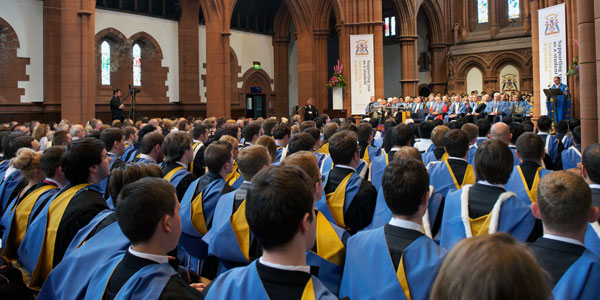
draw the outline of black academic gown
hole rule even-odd
[[[398,266],[404,251],[410,244],[423,235],[421,232],[414,230],[386,224],[384,227],[384,232],[388,249],[394,265],[394,270],[398,269]]]
[[[550,275],[551,286],[554,286],[574,262],[579,259],[585,250],[585,246],[544,238],[543,237],[538,239],[533,243],[529,245],[541,267],[545,269]]]
[[[190,173],[190,174],[186,175],[180,182],[176,188],[176,193],[180,202],[189,186],[195,179],[194,175]],[[172,170],[176,168],[182,166],[174,162],[165,163],[163,167],[163,176],[165,176]]]
[[[206,145],[202,145],[196,154],[193,161],[193,174],[196,178],[200,178],[201,176],[205,175],[205,170],[204,153],[207,147]]]
[[[123,116],[123,110],[118,107],[122,104],[119,98],[115,96],[114,95],[110,101],[110,105],[111,113],[112,120],[120,120],[122,123],[124,119]]]
[[[318,111],[314,105],[305,105],[303,109],[304,119],[305,121],[310,120],[314,120],[317,116],[318,118]]]

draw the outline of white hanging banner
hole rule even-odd
[[[540,110],[540,115],[547,115],[547,108],[546,104],[547,98],[543,91],[553,85],[553,78],[558,75],[561,79],[561,82],[566,84],[567,80],[567,56],[566,23],[565,8],[564,3],[538,10],[539,53]]]
[[[350,48],[351,58],[350,67],[351,103],[352,115],[360,114],[364,114],[369,101],[370,97],[375,95],[374,74],[374,52],[373,34],[368,34],[364,35],[350,35]]]

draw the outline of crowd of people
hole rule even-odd
[[[256,119],[189,118],[117,120],[108,125],[95,118],[83,124],[71,124],[67,119],[52,125],[36,122],[0,124],[1,151],[0,168],[0,227],[1,241],[0,294],[3,299],[290,299],[550,299],[595,299],[600,278],[600,144],[589,145],[582,154],[580,128],[577,119],[553,123],[548,116],[539,117],[535,125],[525,116],[517,120],[511,105],[499,105],[503,95],[485,95],[481,101],[489,108],[479,109],[477,95],[448,97],[433,96],[429,109],[421,100],[400,102],[411,106],[379,116],[367,116],[356,124],[350,120],[333,120],[322,114],[303,121],[301,117]],[[428,108],[429,112],[422,120],[409,113]],[[520,97],[512,97],[518,107]],[[446,107],[436,115],[437,107]]]

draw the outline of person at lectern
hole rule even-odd
[[[312,105],[312,98],[308,98],[306,104],[303,108],[303,112],[304,118],[305,121],[312,120],[314,120],[318,115],[319,114],[317,109],[316,107]]]
[[[570,120],[570,110],[571,106],[570,93],[567,85],[563,84],[559,76],[555,76],[553,79],[553,84],[549,89],[559,89],[564,93],[561,95],[556,97],[554,116],[552,116],[552,104],[549,98],[546,103],[548,115],[552,117],[556,123],[563,120]]]

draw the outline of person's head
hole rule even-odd
[[[385,169],[382,178],[382,190],[386,203],[393,215],[400,216],[412,216],[416,214],[419,218],[423,216],[427,208],[429,188],[429,176],[425,167],[422,162],[412,159],[394,159]]]
[[[265,120],[262,125],[264,135],[272,136],[274,128],[277,124],[278,123],[276,119],[272,118],[269,118]]]
[[[485,118],[480,118],[482,119],[478,119],[476,123],[477,127],[478,127],[479,133],[478,132],[479,137],[487,137],[488,134],[490,130],[491,125],[489,121]]]
[[[40,168],[40,160],[43,152],[37,152],[29,148],[22,148],[17,151],[16,157],[11,160],[11,164],[14,168],[19,170],[23,177],[29,181],[29,183],[36,183],[44,179],[43,173]]]
[[[495,233],[490,235],[482,235],[462,240],[447,255],[438,274],[431,290],[430,300],[439,300],[479,299],[496,300],[505,299],[524,300],[545,300],[551,297],[551,289],[547,282],[548,276],[539,265],[530,250],[525,246],[506,233]]]
[[[253,122],[244,127],[243,132],[243,136],[246,142],[253,144],[254,144],[260,135],[261,128],[260,124],[259,126],[256,122]]]
[[[552,125],[552,121],[550,117],[545,115],[543,115],[538,118],[537,123],[538,130],[542,132],[549,132],[549,129],[550,131]]]
[[[46,149],[42,154],[40,160],[40,168],[43,174],[46,178],[50,178],[55,180],[64,186],[67,180],[60,164],[62,155],[65,151],[65,148],[62,146],[53,146]]]
[[[153,156],[157,162],[161,161],[163,159],[164,155],[162,151],[162,145],[164,141],[164,137],[161,133],[157,132],[151,132],[153,133],[146,134],[142,140],[140,147],[140,153]]]
[[[512,172],[513,168],[514,157],[507,144],[497,140],[487,140],[479,146],[475,155],[475,170],[478,180],[485,180],[492,184],[506,184]]]
[[[312,98],[309,97],[306,102],[307,105],[312,105]]]
[[[270,162],[273,163],[276,161],[277,157],[277,146],[274,139],[270,136],[264,135],[257,140],[256,145],[258,145],[262,146],[266,148],[270,157]]]
[[[262,169],[270,165],[271,161],[270,156],[267,150],[264,146],[256,145],[243,148],[239,153],[237,161],[238,167],[245,181],[251,181],[254,176]]]
[[[598,220],[599,212],[599,208],[592,205],[592,198],[591,191],[588,185],[581,176],[565,171],[557,171],[546,175],[541,179],[538,187],[537,202],[532,203],[531,209],[535,217],[541,219],[544,229],[544,233],[570,237],[583,241],[588,222],[594,222]]]
[[[162,178],[162,170],[159,166],[154,164],[133,163],[131,164],[127,164],[123,167],[112,170],[108,186],[108,192],[116,208],[118,196],[121,191],[126,185],[134,182],[142,178],[149,177]]]
[[[397,125],[396,125],[393,130],[392,132],[393,138],[392,142],[394,147],[412,146],[414,139],[414,131],[407,124],[401,123]]]
[[[316,219],[314,211],[314,198],[312,187],[314,182],[304,171],[296,167],[280,166],[272,167],[264,168],[254,176],[251,186],[248,191],[246,201],[246,216],[250,229],[258,242],[265,251],[284,251],[289,247],[303,247],[303,251],[309,250],[314,246],[316,231]]]
[[[72,184],[77,184],[86,183],[97,184],[103,179],[107,177],[110,173],[110,158],[108,156],[103,142],[94,138],[85,138],[74,141],[65,147],[65,151],[61,157],[61,167],[67,178]]]
[[[600,184],[600,145],[598,142],[587,147],[583,153],[582,158],[582,174],[588,183],[593,183]]]
[[[491,127],[490,134],[490,138],[494,140],[499,140],[503,142],[508,145],[510,144],[511,136],[510,130],[509,126],[505,123],[501,122],[497,122]]]
[[[169,163],[174,162],[180,162],[186,164],[190,163],[193,159],[192,140],[188,133],[182,132],[172,132],[167,135],[164,140],[161,149],[165,156],[164,160]]]
[[[152,132],[161,132],[158,128],[150,125],[146,125],[138,131],[138,141],[136,142],[141,143],[142,141],[144,136],[149,133]]]
[[[118,97],[122,96],[121,95],[121,93],[120,89],[116,88],[113,90],[113,96]]]
[[[560,77],[559,76],[555,76],[554,78],[553,76],[553,83],[556,85],[560,85],[561,81]]]
[[[320,171],[316,157],[312,152],[308,151],[300,151],[288,156],[281,162],[280,166],[297,167],[303,170],[309,177],[313,183],[313,192],[315,201],[321,200],[323,189],[323,184],[321,175]]]
[[[100,140],[104,143],[107,151],[113,153],[117,155],[122,155],[125,149],[124,136],[125,136],[123,130],[118,128],[108,128],[102,132],[100,136]]]
[[[68,131],[58,131],[54,133],[52,140],[52,144],[54,145],[61,146],[65,146],[72,142],[72,137]]]
[[[357,137],[355,133],[350,131],[342,131],[333,135],[329,140],[329,150],[331,158],[334,164],[350,165],[358,163],[359,159],[358,146],[357,141]]]
[[[455,129],[448,131],[445,135],[443,140],[444,146],[446,152],[449,156],[454,157],[462,158],[466,157],[469,150],[469,139],[466,133],[459,129]]]
[[[465,123],[461,128],[461,130],[465,132],[467,135],[469,139],[470,144],[474,144],[478,136],[479,131],[478,126],[472,123]]]
[[[444,147],[444,137],[446,133],[450,131],[450,128],[446,126],[441,125],[437,125],[433,130],[431,134],[431,139],[433,144],[435,148],[443,149]]]
[[[328,141],[330,137],[334,135],[337,131],[339,127],[339,126],[337,123],[333,122],[326,124],[323,130],[323,139],[324,141]]]
[[[431,138],[431,134],[435,126],[433,122],[431,121],[422,121],[418,126],[418,131],[420,138],[425,139],[429,139]]]
[[[566,120],[562,120],[557,122],[556,121],[555,129],[557,134],[565,134],[568,132],[569,128],[568,122]]]
[[[174,186],[166,180],[159,178],[147,177],[139,180],[132,184],[126,185],[119,194],[115,213],[117,218],[117,221],[123,233],[134,247],[142,245],[153,245],[160,249],[160,253],[152,253],[155,254],[165,255],[177,246],[181,232],[181,219],[179,215],[179,210],[180,206],[176,194]]]
[[[321,133],[319,129],[315,127],[308,127],[310,128],[306,128],[303,132],[307,133],[311,135],[315,141],[313,148],[317,148],[320,146],[320,139]],[[315,150],[317,149],[313,149]]]
[[[32,131],[32,137],[37,140],[39,141],[44,137],[47,135],[49,127],[48,126],[48,125],[41,123],[34,127]]]
[[[405,147],[402,147],[395,153],[393,158],[394,160],[398,160],[402,159],[404,160],[409,159],[413,159],[419,161],[423,164],[422,157],[422,156],[418,149],[413,147],[407,146],[403,146]]]
[[[133,126],[126,126],[124,130],[125,140],[125,141],[130,143],[131,144],[135,143],[137,140],[137,129]]]
[[[29,136],[19,136],[9,142],[8,146],[8,150],[5,154],[4,160],[5,159],[11,158],[15,157],[19,149],[24,148],[29,148],[35,150],[33,151],[38,151],[41,145],[33,138]]]
[[[75,140],[86,137],[85,136],[85,133],[84,128],[82,125],[78,124],[73,124],[75,125],[71,126],[69,133],[71,134],[72,139],[76,139]]]
[[[283,140],[287,142],[289,139],[291,132],[289,124],[281,123],[276,125],[273,129],[273,138],[277,140]]]
[[[371,143],[371,142],[373,138],[373,128],[370,123],[366,122],[360,122],[357,127],[358,131],[357,133],[358,141],[362,143]]]
[[[224,174],[230,173],[233,169],[233,160],[234,160],[232,152],[233,149],[232,144],[222,140],[211,143],[206,149],[204,155],[205,164],[210,172],[217,174],[225,173]]]
[[[524,126],[520,123],[513,122],[509,124],[510,129],[511,137],[510,143],[514,145],[515,145],[517,140],[525,131]]]
[[[580,145],[581,143],[581,128],[579,125],[572,130],[573,141],[575,145]]]
[[[299,151],[311,151],[316,143],[316,142],[312,135],[307,133],[303,132],[293,135],[289,142],[288,147],[288,155],[292,154]]]
[[[21,132],[12,132],[3,136],[1,144],[2,148],[3,155],[3,159],[9,159],[13,158],[16,154],[16,151],[11,151],[10,147],[10,143],[14,140],[19,137],[24,136]]]
[[[527,132],[522,134],[516,141],[516,151],[519,158],[523,161],[532,161],[540,163],[545,155],[545,146],[542,138],[535,134],[531,132]]]
[[[200,124],[196,124],[193,128],[191,133],[194,140],[198,140],[204,143],[206,143],[208,139],[208,127],[204,125]]]
[[[224,136],[220,136],[219,141],[222,141],[230,144],[232,148],[232,156],[233,160],[236,160],[239,153],[239,141],[234,137],[228,135]]]

